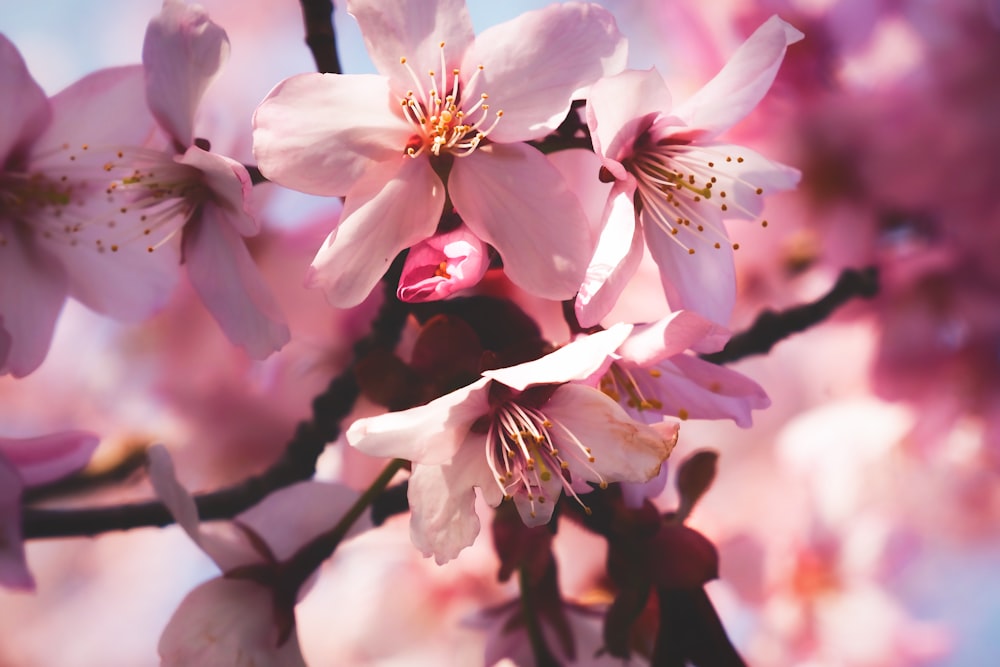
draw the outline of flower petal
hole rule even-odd
[[[142,67],[137,65],[98,70],[82,78],[61,91],[51,99],[52,121],[38,140],[32,158],[32,168],[69,166],[67,153],[59,150],[64,144],[72,148],[78,165],[80,160],[90,157],[96,166],[115,161],[117,151],[123,146],[142,146],[148,141],[156,126],[155,120],[148,110],[144,94],[144,73]],[[81,149],[86,144],[93,157],[83,154]]]
[[[160,14],[151,20],[147,27],[142,56],[146,74],[146,94],[150,110],[181,151],[192,143],[194,114],[204,92],[228,57],[230,49],[228,38],[224,30],[210,20],[206,11],[198,5],[189,5],[181,0],[165,0]]]
[[[697,349],[703,352],[713,352],[723,349],[730,336],[730,331],[693,311],[683,310],[675,312],[655,322],[636,326],[631,335],[618,350],[618,354],[625,360],[640,366],[647,366],[682,353],[689,349]]]
[[[278,646],[279,630],[273,609],[273,591],[252,581],[217,578],[199,585],[186,596],[172,616],[160,638],[158,649],[162,667],[188,667],[194,665],[222,665],[247,666],[266,665],[276,667],[306,667],[295,631],[283,645]]]
[[[189,278],[204,303],[231,342],[244,348],[252,358],[262,359],[284,346],[291,337],[284,317],[270,289],[261,275],[242,238],[229,220],[232,215],[213,202],[202,204],[199,218],[189,221],[183,232],[183,254]]]
[[[30,591],[35,589],[35,582],[28,568],[24,549],[21,525],[23,482],[15,466],[0,453],[0,586],[20,590]]]
[[[743,118],[759,103],[770,87],[786,52],[787,46],[804,38],[802,33],[775,15],[770,18],[755,31],[737,50],[718,74],[690,98],[675,108],[673,113],[693,128],[704,131],[708,136],[713,136],[731,127]]]
[[[57,259],[30,239],[22,239],[14,228],[0,220],[0,236],[4,241],[0,246],[0,319],[10,338],[10,346],[0,374],[9,372],[15,377],[26,376],[41,364],[47,353],[55,325],[68,291],[66,272]]]
[[[331,233],[313,261],[308,281],[308,285],[323,288],[328,301],[336,307],[347,308],[361,303],[369,294],[399,252],[433,235],[444,207],[445,189],[426,158],[405,157],[373,166],[348,193],[339,226]]]
[[[439,565],[456,558],[460,551],[473,543],[480,530],[480,521],[475,509],[475,486],[486,488],[493,484],[481,446],[472,443],[483,441],[482,436],[467,440],[450,465],[414,465],[408,488],[408,497],[411,510],[410,533],[413,544],[426,556],[433,555]]]
[[[386,77],[371,75],[341,75],[312,73],[293,76],[277,84],[265,98],[255,112],[253,120],[253,152],[263,176],[286,187],[315,195],[344,196],[373,163],[391,160],[405,154],[406,143],[414,132],[398,110],[398,102],[393,100]]]
[[[631,278],[637,271],[642,259],[644,246],[643,236],[636,223],[632,192],[617,185],[607,201],[606,220],[575,302],[575,312],[579,323],[583,328],[597,325],[612,309]]]
[[[597,389],[579,384],[566,384],[557,389],[543,408],[545,414],[556,426],[550,431],[557,439],[556,444],[568,464],[573,478],[594,482],[644,482],[658,475],[661,463],[667,459],[676,443],[676,429],[671,435],[635,421],[614,401]],[[580,451],[578,446],[567,433],[571,433],[590,450],[593,462],[572,456],[569,452]]]
[[[490,259],[487,245],[467,229],[463,224],[452,231],[433,236],[411,247],[402,268],[397,295],[400,300],[411,303],[441,300],[461,290],[472,287],[479,283],[489,268]]]
[[[254,236],[259,232],[260,226],[252,216],[250,202],[253,186],[248,172],[245,166],[229,157],[205,151],[198,147],[191,145],[183,155],[175,158],[177,162],[197,168],[202,172],[204,184],[213,192],[216,203],[229,213],[227,218],[232,226],[244,237]]]
[[[476,72],[479,66],[483,66],[472,87],[462,94],[468,98],[478,98],[481,93],[489,94],[491,106],[504,112],[503,117],[489,136],[492,141],[507,143],[540,138],[556,128],[565,118],[573,99],[582,95],[584,89],[603,76],[619,72],[625,65],[627,42],[619,31],[612,14],[595,4],[553,4],[543,9],[527,12],[511,20],[487,29],[478,36],[462,62],[462,72]]]
[[[486,371],[482,375],[520,391],[534,384],[553,384],[585,379],[604,370],[609,362],[611,354],[625,341],[632,329],[632,324],[618,323],[611,328],[578,338],[570,343],[538,359],[509,367]]]
[[[647,130],[658,116],[669,112],[672,104],[671,95],[659,72],[653,68],[645,71],[630,70],[597,81],[589,90],[587,106],[587,119],[595,152],[604,157],[619,163],[631,155],[635,141]]]
[[[427,404],[406,410],[356,420],[345,433],[349,444],[371,456],[404,458],[428,466],[442,463],[451,459],[462,444],[475,420],[487,413],[489,409],[487,391],[488,379],[482,378],[474,383],[433,400]]]
[[[447,186],[457,211],[475,234],[496,248],[503,260],[505,273],[516,285],[537,296],[556,300],[572,298],[581,284],[593,249],[585,213],[560,173],[539,151],[525,144],[490,144],[455,162]]]
[[[86,466],[99,442],[99,437],[89,432],[77,431],[68,431],[38,437],[22,439],[12,439],[0,438],[0,455],[15,466],[25,486],[29,488],[58,480],[74,473]]]
[[[673,236],[659,228],[653,220],[647,218],[648,212],[644,211],[640,214],[646,243],[651,255],[658,266],[665,294],[672,309],[676,310],[685,309],[694,311],[723,326],[728,324],[735,303],[736,281],[732,247],[728,240],[719,243],[720,248],[715,248],[712,240],[705,235],[693,232],[680,237],[687,246],[681,246]],[[724,228],[720,223],[717,228],[724,232]],[[695,249],[695,254],[689,254],[689,249]],[[706,211],[717,211],[713,207]]]
[[[22,57],[16,48],[4,35],[0,34],[0,98],[3,102],[0,106],[0,165],[6,165],[13,155],[24,153],[42,132],[50,121],[51,111],[48,100],[44,92],[31,76]]]
[[[668,391],[658,393],[665,414],[678,414],[682,411],[691,419],[731,419],[740,427],[746,428],[752,425],[751,410],[768,408],[771,402],[766,393],[757,383],[734,370],[705,361],[689,355],[677,355],[660,366],[663,372],[661,386],[669,387]]]
[[[464,54],[474,38],[473,28],[467,9],[465,0],[435,0],[416,3],[411,0],[347,0],[347,10],[357,21],[370,56],[378,71],[390,79],[392,91],[403,93],[414,87],[414,82],[408,70],[399,61],[404,57],[417,76],[423,76],[430,71],[441,72],[442,50],[445,58],[445,73],[460,66]]]

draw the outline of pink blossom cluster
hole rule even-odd
[[[50,97],[12,41],[0,32],[0,375],[0,523],[0,586],[45,594],[52,565],[40,537],[89,535],[173,522],[187,537],[170,548],[200,561],[156,618],[162,665],[447,664],[744,664],[904,665],[935,659],[949,649],[949,634],[917,619],[887,591],[894,573],[921,553],[911,540],[927,527],[906,511],[907,485],[871,483],[896,450],[931,452],[967,413],[981,419],[984,444],[997,430],[995,269],[987,238],[956,221],[995,207],[986,187],[948,181],[961,207],[935,207],[932,159],[898,151],[917,132],[947,141],[952,168],[976,157],[971,173],[990,170],[971,138],[943,117],[969,112],[961,76],[970,69],[944,28],[925,46],[934,74],[902,83],[879,69],[875,41],[889,40],[902,69],[918,50],[898,25],[919,24],[920,3],[719,2],[725,20],[695,4],[559,2],[475,32],[465,0],[346,0],[335,15],[359,31],[374,73],[300,73],[282,78],[244,116],[211,102],[231,55],[242,79],[262,78],[238,63],[237,15],[181,0],[165,0],[146,25],[138,64],[99,69]],[[876,304],[834,325],[869,327],[851,350],[875,369],[836,360],[822,345],[787,349],[740,370],[710,361],[754,310],[812,298],[833,272],[864,263],[878,264],[885,287]],[[99,470],[138,442],[147,463],[138,484],[106,488]],[[48,497],[67,498],[80,526],[60,534]],[[97,504],[121,510],[122,524],[90,529]],[[926,407],[915,416],[870,398],[872,391]],[[280,448],[287,439],[312,442],[305,464]],[[917,104],[928,89],[954,98],[944,110]],[[881,136],[891,115],[910,132],[898,140]],[[954,10],[955,24],[970,27],[971,1]],[[295,209],[311,195],[319,215]],[[846,29],[868,17],[868,35]],[[999,499],[980,478],[980,498]],[[91,336],[102,362],[88,363]],[[850,244],[835,232],[850,224]]]

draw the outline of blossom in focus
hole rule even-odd
[[[398,252],[434,235],[442,213],[457,212],[473,234],[497,250],[510,280],[542,298],[565,299],[576,294],[593,249],[583,211],[561,176],[543,154],[525,142],[543,137],[560,125],[572,103],[594,80],[624,68],[625,42],[609,13],[594,4],[565,3],[530,12],[474,36],[465,3],[460,0],[416,4],[404,1],[351,0],[346,7],[357,20],[379,75],[301,74],[279,83],[258,107],[254,119],[254,153],[263,175],[281,185],[312,194],[346,197],[342,219],[318,253],[312,265],[311,284],[323,288],[332,305],[347,307],[363,301]]]
[[[397,297],[403,302],[423,302],[443,299],[463,289],[475,286],[482,279],[489,267],[490,259],[488,246],[461,224],[456,229],[435,235],[416,244],[409,250],[401,272]]]
[[[20,439],[0,438],[0,586],[33,591],[35,584],[27,566],[21,535],[22,490],[53,482],[76,472],[87,464],[98,444],[100,438],[90,433],[79,431],[69,431],[34,438]]]
[[[56,322],[67,297],[72,296],[95,311],[120,319],[135,321],[149,316],[165,302],[177,279],[178,250],[168,244],[151,253],[150,248],[159,243],[141,232],[147,226],[140,212],[114,199],[111,187],[124,147],[143,144],[155,127],[142,99],[142,72],[140,67],[111,68],[92,73],[49,99],[31,76],[15,46],[0,34],[0,196],[0,372],[22,377],[37,369],[46,356]]]
[[[729,218],[755,219],[762,210],[764,194],[793,187],[799,179],[799,171],[772,162],[750,150],[717,141],[716,137],[750,113],[770,87],[788,46],[802,38],[802,34],[776,16],[764,23],[740,48],[716,76],[682,105],[674,106],[669,92],[658,71],[627,71],[594,84],[588,98],[587,117],[594,148],[602,159],[601,180],[614,182],[604,214],[607,221],[576,303],[577,316],[584,327],[596,324],[610,309],[639,264],[644,246],[648,248],[659,269],[661,281],[672,308],[693,310],[720,324],[727,324],[736,297],[733,252],[738,246],[730,242],[723,221]]]
[[[188,594],[175,612],[161,637],[158,649],[163,665],[222,664],[274,665],[282,667],[305,666],[296,633],[293,610],[282,606],[284,591],[274,590],[255,578],[237,575],[254,566],[272,566],[278,569],[308,542],[337,525],[358,494],[342,485],[312,481],[301,482],[276,491],[229,523],[205,527],[200,524],[195,500],[176,479],[169,453],[160,445],[149,450],[150,478],[158,495],[178,523],[192,539],[216,564],[225,575],[200,585]],[[358,521],[347,535],[354,535],[367,526]]]
[[[606,368],[610,355],[631,331],[631,325],[621,325],[577,340],[535,361],[484,372],[478,381],[416,408],[358,420],[346,432],[348,443],[369,455],[405,458],[414,461],[408,491],[411,513],[411,536],[418,550],[444,564],[473,542],[481,526],[474,510],[476,486],[490,506],[496,507],[506,498],[512,499],[525,525],[538,526],[548,522],[562,492],[583,503],[578,494],[589,492],[591,483],[603,486],[610,482],[647,480],[655,476],[676,442],[677,424],[669,423],[652,427],[635,421],[615,402],[593,387],[575,383]]]
[[[728,331],[693,311],[679,311],[657,322],[636,326],[616,352],[615,359],[599,380],[601,390],[620,403],[634,419],[648,423],[659,421],[665,416],[687,419],[730,419],[743,428],[751,426],[751,410],[767,408],[771,401],[759,385],[736,371],[701,359],[688,351],[713,352],[722,349],[729,337]]]
[[[256,235],[260,227],[248,211],[252,182],[244,165],[210,150],[207,140],[194,138],[194,114],[202,95],[229,55],[229,43],[225,31],[210,20],[203,8],[176,0],[165,0],[161,13],[149,22],[143,48],[147,101],[151,111],[170,140],[168,149],[160,151],[148,148],[140,153],[143,167],[118,183],[118,189],[138,199],[131,205],[150,208],[150,218],[177,219],[184,225],[182,235],[183,260],[192,284],[229,339],[244,348],[253,358],[264,358],[289,341],[289,331],[283,314],[245,245],[243,238]]]

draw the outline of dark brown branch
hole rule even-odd
[[[878,278],[876,268],[870,267],[862,270],[847,269],[842,273],[831,290],[817,301],[778,312],[768,310],[761,313],[749,329],[733,337],[722,351],[703,355],[703,359],[719,364],[734,362],[749,356],[768,353],[775,344],[795,333],[799,333],[825,320],[838,308],[855,297],[871,298],[878,292]]]
[[[301,0],[305,30],[305,41],[315,60],[318,72],[342,74],[342,69],[338,54],[333,19],[334,5],[331,0]]]
[[[317,459],[328,443],[336,439],[340,432],[340,421],[350,412],[360,392],[354,374],[354,364],[376,347],[394,349],[408,314],[408,308],[394,297],[402,262],[402,254],[383,279],[385,300],[372,326],[372,332],[354,345],[354,361],[343,373],[332,380],[325,391],[313,400],[311,419],[299,423],[281,458],[262,473],[230,487],[195,496],[201,520],[229,519],[259,502],[274,491],[313,476]],[[91,536],[106,532],[146,526],[165,526],[174,520],[158,500],[109,507],[62,510],[27,508],[22,512],[24,539],[78,536]]]
[[[54,498],[81,494],[125,481],[144,466],[146,462],[146,447],[138,446],[128,450],[120,459],[100,469],[88,469],[76,475],[46,485],[25,489],[21,500],[26,504]]]

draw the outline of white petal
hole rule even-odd
[[[475,509],[474,481],[480,476],[468,476],[468,465],[459,467],[427,465],[414,465],[408,488],[408,496],[411,512],[410,530],[412,542],[426,556],[434,556],[437,563],[442,564],[457,557],[460,551],[473,543],[480,530],[480,521]],[[488,467],[480,450],[477,463],[484,469]],[[473,462],[469,456],[462,463]]]
[[[670,92],[656,68],[647,71],[629,70],[617,75],[599,80],[591,88],[588,96],[587,117],[595,152],[619,163],[632,154],[635,141],[647,130],[658,116],[669,113],[672,103]]]

